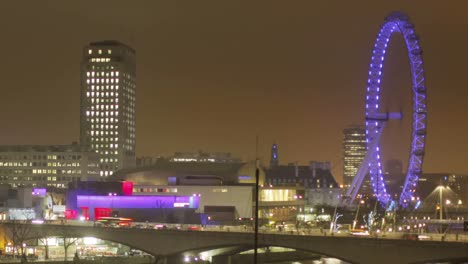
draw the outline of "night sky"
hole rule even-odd
[[[363,124],[364,100],[369,60],[375,37],[385,16],[393,10],[402,10],[410,16],[421,39],[424,55],[428,95],[428,131],[424,172],[451,172],[468,174],[468,105],[468,88],[466,84],[468,53],[468,1],[326,1],[208,1],[2,1],[0,12],[1,35],[0,48],[2,52],[0,72],[2,86],[0,100],[1,144],[68,144],[79,139],[80,65],[83,46],[92,41],[115,39],[131,45],[137,52],[137,155],[168,155],[178,151],[213,151],[230,152],[243,159],[255,158],[255,137],[260,136],[259,157],[267,164],[271,143],[279,143],[281,163],[296,162],[305,164],[310,160],[331,160],[335,176],[341,179],[342,155],[342,129],[351,124]],[[402,38],[397,36],[392,39],[385,66],[383,87],[386,109],[393,111],[403,110],[406,119],[389,124],[384,136],[384,159],[392,158],[407,159],[409,147],[411,102],[409,66]]]

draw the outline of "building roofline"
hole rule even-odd
[[[0,145],[0,152],[94,152],[88,147],[82,145],[76,144],[71,144],[69,145]]]
[[[135,49],[134,49],[128,45],[123,43],[116,40],[101,40],[103,41],[98,41],[90,42],[87,47],[91,47],[108,46],[123,46],[127,48],[133,52],[134,53],[136,53]]]

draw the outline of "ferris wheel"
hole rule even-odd
[[[346,203],[352,203],[355,198],[366,175],[370,175],[370,180],[374,194],[382,206],[386,207],[392,202],[392,197],[387,191],[382,168],[380,139],[386,123],[392,119],[401,119],[402,113],[394,113],[382,112],[381,105],[381,83],[385,56],[390,38],[395,33],[401,33],[405,41],[411,70],[412,90],[412,122],[411,143],[408,164],[405,181],[398,203],[402,207],[407,207],[411,201],[415,201],[415,194],[418,180],[422,172],[423,161],[425,153],[426,128],[427,120],[426,90],[421,46],[413,25],[406,14],[399,12],[394,12],[385,18],[376,39],[371,58],[366,89],[365,123],[366,131],[367,153],[345,196],[349,198]]]

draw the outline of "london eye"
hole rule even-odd
[[[365,101],[365,118],[367,153],[346,195],[350,204],[356,198],[365,176],[369,175],[373,192],[380,204],[385,207],[397,202],[403,209],[416,199],[415,194],[418,180],[422,172],[423,162],[425,151],[426,127],[427,120],[426,89],[423,65],[422,51],[419,39],[415,31],[415,27],[404,13],[394,12],[387,16],[381,26],[373,48],[369,68]],[[386,122],[392,119],[401,119],[402,113],[383,112],[381,105],[381,88],[384,62],[389,42],[394,33],[399,33],[403,36],[406,46],[411,71],[412,93],[412,124],[410,152],[404,185],[398,200],[393,202],[392,197],[387,191],[382,166],[380,141]]]

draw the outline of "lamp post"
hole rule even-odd
[[[343,203],[347,200],[350,199],[350,196],[343,195],[343,193],[342,193],[338,196],[338,200],[335,206],[333,216],[331,220],[330,227],[330,233],[334,232],[332,231],[337,227],[335,227],[337,220],[337,209],[338,205]]]
[[[330,223],[330,233],[332,233],[334,229],[335,221],[337,210],[338,202],[335,206],[333,216]]]
[[[440,207],[439,218],[441,221],[443,218],[443,195],[442,190],[443,192],[443,187],[441,184],[439,187],[439,203]]]
[[[364,200],[361,200],[358,205],[358,207],[356,213],[355,218],[353,222],[353,228],[351,229],[355,229],[355,227],[357,223],[358,216],[360,208],[360,205],[365,203]]]
[[[255,177],[256,181],[255,186],[255,224],[254,228],[255,232],[254,245],[254,264],[258,263],[257,262],[258,246],[258,220],[259,212],[258,214],[259,206],[259,161],[260,160],[256,159],[256,164]],[[258,137],[257,140],[258,142]]]

